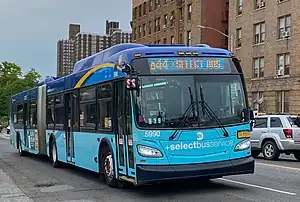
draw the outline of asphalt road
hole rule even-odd
[[[232,202],[243,201],[300,201],[300,162],[298,162],[291,156],[286,156],[282,155],[279,161],[266,161],[260,158],[256,159],[256,171],[254,175],[235,176],[225,177],[221,179],[216,179],[209,182],[193,181],[184,181],[176,183],[170,183],[138,188],[128,187],[124,189],[114,189],[110,188],[103,182],[99,180],[96,174],[69,166],[57,169],[54,169],[46,158],[37,157],[33,156],[21,157],[10,147],[9,140],[0,138],[0,202],[3,191],[3,180],[1,176],[5,174],[11,178],[11,183],[15,183],[15,187],[11,186],[11,190],[15,190],[13,199],[18,198],[16,194],[20,194],[19,201],[24,201],[23,196],[32,201],[109,201],[117,202],[118,201],[211,201],[228,201]],[[17,189],[22,191],[16,191]]]

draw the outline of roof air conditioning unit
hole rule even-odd
[[[288,38],[290,36],[290,32],[288,31],[283,31],[283,38]]]

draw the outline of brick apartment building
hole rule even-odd
[[[132,17],[133,39],[135,43],[175,44],[173,43],[177,43],[190,45],[193,44],[205,43],[215,47],[228,48],[228,39],[217,32],[210,29],[201,29],[196,26],[200,25],[214,28],[226,34],[228,33],[228,22],[229,0],[203,0],[199,1],[191,0],[132,0]]]
[[[252,107],[257,109],[261,112],[270,113],[278,112],[283,113],[300,113],[300,62],[299,55],[300,51],[299,47],[300,43],[300,5],[298,1],[288,0],[276,0],[272,1],[262,0],[230,0],[229,29],[229,33],[235,33],[235,39],[234,43],[235,49],[235,54],[241,60],[247,84],[247,89],[250,103]]]
[[[120,43],[132,43],[132,32],[122,31],[119,27],[119,22],[111,21],[106,20],[106,30],[104,35],[102,34],[85,33],[80,31],[80,25],[76,24],[69,24],[69,34],[68,39],[62,39],[57,42],[57,76],[60,76],[72,73],[74,65],[76,62],[93,54]]]

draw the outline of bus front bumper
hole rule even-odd
[[[224,176],[232,175],[247,174],[254,174],[254,160],[251,156],[249,157],[225,161],[208,163],[195,164],[185,165],[136,165],[137,185],[148,184],[158,182],[173,180],[187,179],[204,177],[205,178],[216,178]]]

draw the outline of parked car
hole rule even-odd
[[[7,134],[10,134],[10,125],[8,125],[6,129],[7,129]]]
[[[300,128],[297,126],[289,115],[262,115],[255,117],[255,120],[253,130],[251,133],[251,138],[252,156],[257,157],[261,152],[265,159],[272,160],[277,160],[282,152],[288,155],[293,154],[296,159],[300,162]]]
[[[297,115],[290,115],[290,116],[296,126],[297,125],[299,128],[300,126],[300,115],[295,116]]]

